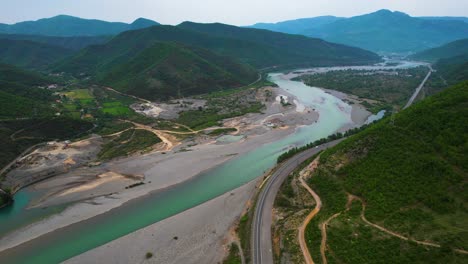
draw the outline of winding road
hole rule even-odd
[[[272,223],[272,211],[275,198],[282,184],[289,174],[295,170],[297,166],[321,151],[334,146],[344,139],[339,139],[302,152],[289,159],[285,162],[278,166],[276,170],[264,186],[259,195],[255,206],[254,219],[252,225],[251,249],[252,253],[252,259],[254,264],[259,264],[263,263],[268,264],[274,263],[273,259],[271,227]]]

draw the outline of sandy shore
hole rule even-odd
[[[225,253],[222,242],[227,239],[229,228],[239,217],[255,188],[256,180],[205,203],[125,236],[68,260],[65,263],[146,263],[153,263],[178,264],[218,263],[222,261]],[[144,257],[147,252],[153,253],[153,257],[147,261]]]

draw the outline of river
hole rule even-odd
[[[259,177],[267,170],[274,166],[277,158],[284,150],[292,146],[301,146],[305,144],[330,135],[351,122],[351,106],[318,88],[309,87],[302,83],[285,79],[283,74],[273,73],[269,78],[280,87],[298,98],[301,104],[314,109],[319,112],[319,120],[314,124],[298,128],[295,132],[281,140],[264,145],[244,155],[229,161],[190,180],[168,189],[150,194],[130,201],[119,207],[90,219],[62,228],[13,248],[0,253],[0,263],[32,263],[57,263],[65,260],[183,211],[196,206],[236,188]],[[0,212],[0,232],[15,229],[28,222],[24,218],[39,218],[44,217],[60,210],[61,208],[38,209],[26,210],[24,208],[30,198],[27,189],[18,194],[14,207],[7,212]]]

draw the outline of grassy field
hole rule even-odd
[[[134,153],[139,151],[143,151],[147,150],[153,146],[161,141],[154,133],[144,130],[133,129],[125,132],[119,135],[114,137],[104,144],[101,151],[98,155],[99,160],[107,160],[118,157],[126,156]]]

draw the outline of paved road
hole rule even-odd
[[[279,167],[277,169],[267,182],[259,195],[255,209],[254,218],[252,225],[252,239],[251,243],[253,264],[273,264],[271,227],[272,223],[272,211],[275,198],[280,187],[284,180],[295,170],[297,166],[321,151],[330,147],[334,146],[344,139],[339,139],[319,146],[315,148],[307,150],[289,159]]]
[[[405,109],[412,105],[414,101],[419,94],[421,90],[424,86],[427,81],[431,75],[433,71],[432,67],[429,64],[429,71],[425,78],[422,82],[416,89],[416,90],[407,103],[403,109]]]

